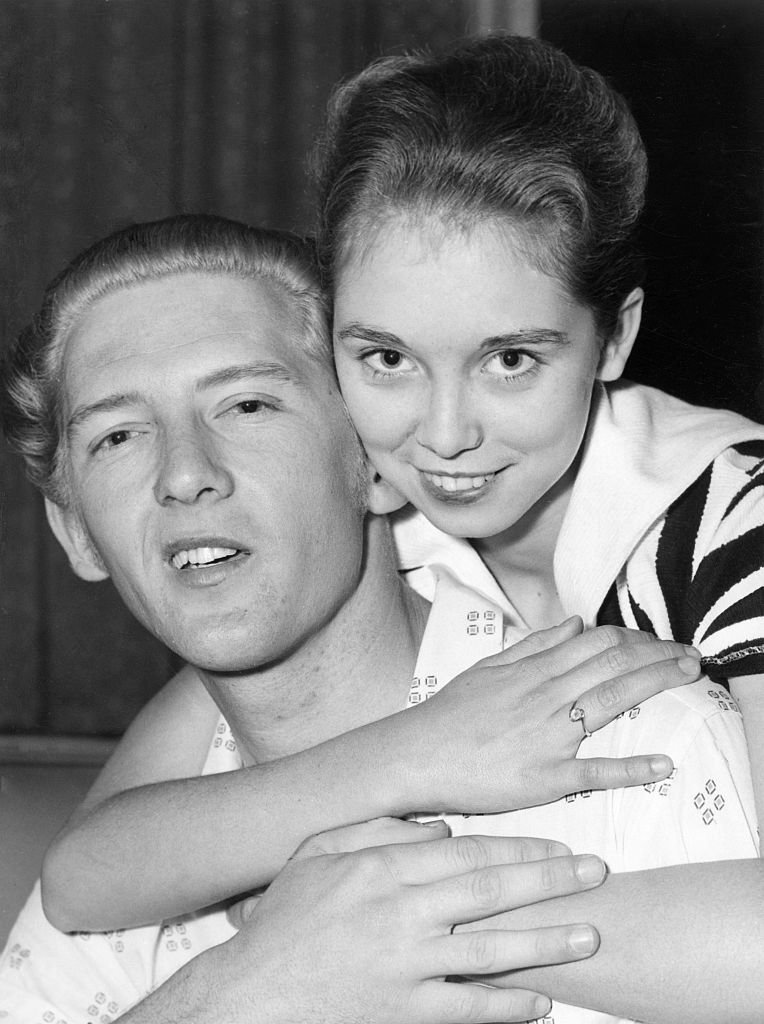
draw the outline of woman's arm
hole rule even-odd
[[[601,889],[519,909],[494,920],[498,926],[516,928],[541,927],[587,921],[595,926],[601,935],[600,951],[589,961],[571,965],[527,969],[492,979],[496,984],[528,987],[548,994],[557,1000],[655,1024],[694,1024],[724,1020],[728,1024],[761,1024],[764,1001],[764,862],[755,859],[674,866],[648,871],[610,875]]]
[[[541,633],[465,672],[428,702],[278,761],[204,778],[178,778],[200,771],[218,712],[196,676],[187,668],[140,715],[78,813],[52,844],[43,868],[43,891],[47,916],[62,930],[103,930],[147,923],[209,905],[269,882],[301,842],[311,834],[374,817],[399,816],[421,809],[496,810],[544,802],[575,790],[633,785],[665,777],[672,770],[669,759],[645,756],[618,761],[575,758],[582,733],[569,722],[568,709],[586,690],[588,728],[597,728],[656,691],[686,682],[697,673],[683,646],[608,627],[580,634],[580,620]]]

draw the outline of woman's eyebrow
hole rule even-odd
[[[479,346],[481,350],[491,350],[503,346],[536,345],[555,345],[562,346],[571,343],[568,333],[549,328],[524,328],[518,330],[490,336],[482,341]],[[392,333],[358,323],[350,323],[335,333],[338,340],[350,338],[366,341],[379,346],[401,344],[402,340]]]
[[[506,346],[539,345],[553,345],[562,346],[570,343],[570,337],[567,333],[549,328],[526,328],[489,337],[483,340],[480,346],[481,350],[492,350],[499,347]]]
[[[340,330],[335,333],[338,340],[344,340],[348,338],[353,338],[369,342],[381,346],[393,344],[401,344],[401,339],[393,333],[367,326],[357,322],[351,322]]]

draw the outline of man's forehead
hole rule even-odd
[[[85,380],[117,374],[145,366],[166,367],[176,365],[186,376],[205,376],[230,366],[261,366],[257,373],[261,376],[269,373],[286,383],[288,378],[310,380],[318,366],[309,346],[304,325],[295,304],[274,285],[266,281],[219,276],[188,274],[128,286],[97,299],[78,319],[71,330],[64,359],[65,375],[76,391]]]

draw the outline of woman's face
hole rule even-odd
[[[396,221],[381,228],[363,248],[349,255],[336,278],[334,344],[339,381],[352,419],[377,471],[436,526],[454,536],[481,538],[496,536],[519,524],[533,525],[553,494],[556,507],[567,503],[575,462],[587,424],[594,381],[619,377],[630,347],[617,338],[602,349],[591,310],[575,301],[559,281],[535,269],[514,245],[511,231],[481,224],[467,231],[427,223]]]

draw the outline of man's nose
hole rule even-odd
[[[466,389],[448,384],[430,389],[428,402],[418,421],[415,436],[418,443],[442,459],[451,459],[463,452],[478,448],[483,439],[480,422]]]
[[[229,497],[233,490],[233,479],[213,441],[194,431],[187,431],[165,439],[161,459],[161,464],[155,486],[155,498],[161,504],[177,503],[192,504],[206,497],[210,499]]]

